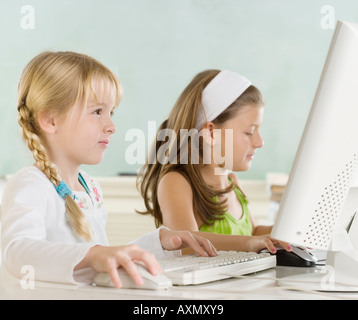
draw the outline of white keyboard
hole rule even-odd
[[[165,275],[171,280],[174,285],[188,285],[204,283],[228,278],[235,276],[248,274],[271,268],[276,266],[276,256],[265,253],[242,252],[232,251],[219,251],[217,257],[201,257],[197,255],[188,255],[179,257],[167,258],[159,261]]]

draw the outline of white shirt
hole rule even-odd
[[[108,245],[105,229],[107,218],[107,212],[103,203],[103,195],[100,187],[93,179],[83,172],[81,172],[91,193],[84,192],[72,192],[77,196],[76,200],[92,227],[93,241],[87,242],[76,235],[66,221],[65,202],[57,193],[53,185],[41,170],[33,166],[21,170],[9,180],[4,190],[1,210],[2,246],[3,263],[8,271],[17,278],[21,278],[21,268],[26,265],[33,268],[36,280],[56,282],[82,284],[91,282],[96,272],[89,268],[74,272],[74,268],[86,255],[89,249],[95,245]],[[159,228],[134,242],[141,247],[153,253],[159,258],[166,255],[161,245],[159,237]]]

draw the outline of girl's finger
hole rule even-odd
[[[118,263],[128,272],[128,273],[130,277],[134,280],[135,283],[139,286],[143,285],[144,281],[140,273],[136,264],[129,258],[124,261]]]
[[[277,245],[281,248],[289,252],[292,251],[292,248],[289,243],[281,241],[271,238],[270,238],[272,242],[276,245]]]
[[[191,248],[201,256],[208,257],[209,255],[201,246],[193,235],[189,232],[182,232],[180,235],[180,237],[183,243],[184,243]]]
[[[204,247],[205,250],[209,256],[216,256],[218,255],[216,249],[212,243],[207,239],[200,237],[194,235],[194,237],[202,247]]]
[[[292,248],[290,244],[285,242],[280,242],[280,244],[283,248],[284,249],[289,252],[293,251],[292,250]]]
[[[155,276],[159,274],[159,273],[163,273],[163,271],[159,263],[153,254],[152,254],[148,252],[144,251],[141,255],[139,259],[136,259],[143,262],[147,268],[150,273]]]
[[[112,282],[116,288],[120,288],[122,287],[122,283],[118,274],[117,266],[115,265],[111,267],[110,268],[107,272],[109,275],[112,281]]]
[[[158,275],[159,273],[163,273],[163,271],[159,263],[153,254],[149,253],[148,251],[144,250],[139,247],[135,245],[133,245],[128,247],[128,251],[127,253],[131,260],[142,262],[152,275]]]
[[[271,253],[275,254],[277,251],[273,243],[269,238],[265,238],[264,241],[265,246],[269,251]]]

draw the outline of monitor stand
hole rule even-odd
[[[327,254],[327,265],[320,267],[316,267],[313,272],[283,277],[277,280],[277,285],[289,289],[296,290],[330,292],[353,292],[358,293],[358,253],[355,249],[354,251],[342,252],[335,252],[329,251]],[[333,259],[334,263],[333,265],[329,264],[328,259]]]
[[[312,273],[289,276],[281,278],[277,282],[279,286],[296,288],[299,290],[311,290],[329,292],[358,292],[358,213],[352,214],[352,207],[347,204],[345,208],[350,210],[350,220],[348,225],[340,224],[337,226],[332,238],[329,250],[327,252],[326,266],[317,267]],[[354,188],[347,198],[348,201],[350,197],[357,196],[357,188]]]

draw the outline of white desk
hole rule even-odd
[[[279,267],[268,270],[251,275],[241,279],[230,279],[194,286],[177,287],[175,286],[167,290],[154,291],[150,290],[117,289],[113,288],[84,286],[80,287],[70,285],[47,283],[35,283],[35,289],[22,289],[19,284],[9,283],[1,281],[0,286],[0,299],[24,299],[28,300],[35,299],[57,299],[112,300],[202,300],[204,305],[205,301],[214,300],[220,301],[227,300],[279,300],[302,299],[306,300],[327,299],[358,299],[358,294],[324,293],[318,293],[288,290],[277,285],[275,278],[280,278],[284,276],[301,273],[307,273],[314,272],[315,268],[300,268]]]

